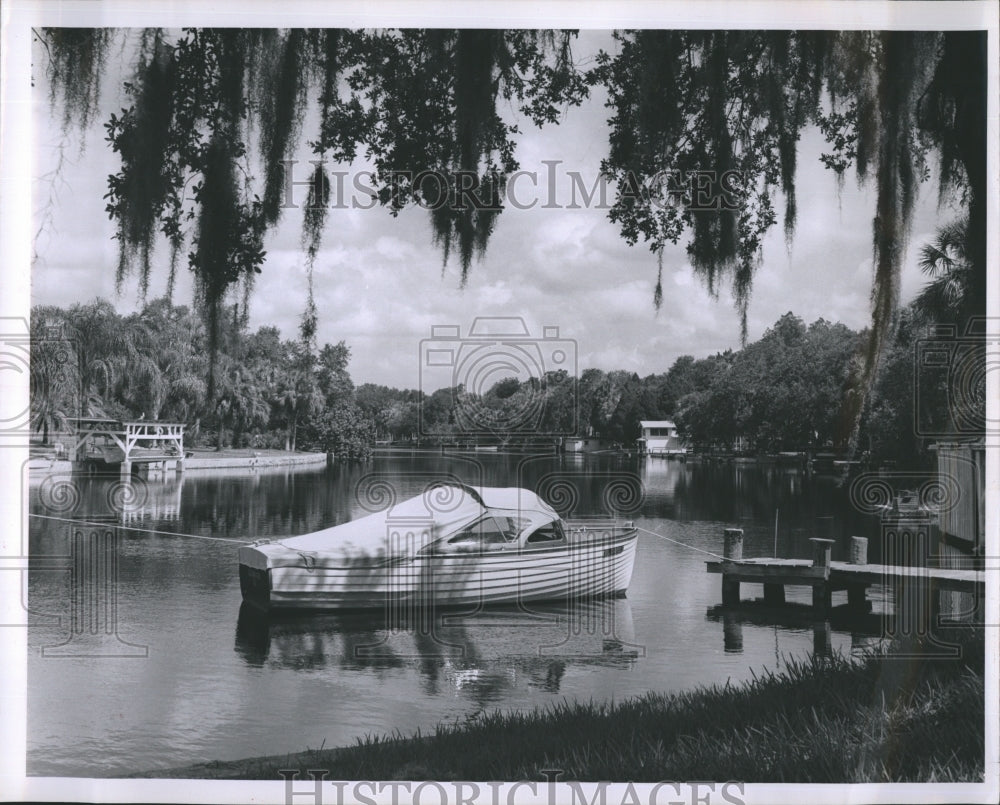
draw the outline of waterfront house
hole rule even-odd
[[[669,420],[642,420],[640,423],[642,434],[638,441],[640,451],[649,455],[684,456],[687,452],[687,447],[679,435],[675,423]]]
[[[594,436],[579,436],[577,437],[570,437],[565,440],[565,451],[571,453],[579,453],[594,452],[606,449],[607,446],[601,438]]]

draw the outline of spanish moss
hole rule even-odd
[[[101,82],[114,32],[111,28],[44,28],[38,35],[47,52],[46,72],[49,84],[51,108],[61,110],[64,135],[73,126],[82,133],[90,125],[99,108]]]
[[[285,176],[284,165],[296,143],[305,107],[307,85],[304,65],[306,41],[305,31],[293,28],[280,40],[270,57],[262,60],[263,77],[258,77],[256,83],[260,125],[260,148],[266,175],[263,197],[263,212],[265,223],[269,226],[276,224],[281,215]]]

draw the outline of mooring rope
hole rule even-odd
[[[705,554],[724,561],[736,563],[741,563],[745,560],[739,559],[731,559],[726,557],[671,538],[654,531],[637,526],[633,526],[638,530],[688,549]]]
[[[112,527],[143,533],[234,543],[248,545],[252,540],[194,534],[190,534],[181,532],[165,531],[143,528],[116,523],[83,520],[74,518],[66,518],[33,513],[29,513],[30,517],[76,524],[81,525]],[[676,540],[651,530],[636,526],[635,529],[685,548],[725,561],[741,563],[742,559],[731,559],[713,552]]]
[[[117,523],[93,521],[71,518],[65,518],[48,515],[29,513],[30,517],[71,523],[82,525],[112,527],[145,533],[226,542],[231,543],[248,544],[253,540],[191,534],[142,528]]]

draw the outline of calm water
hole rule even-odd
[[[93,543],[73,545],[71,525],[32,518],[30,537],[32,557],[50,557],[52,566],[29,574],[28,772],[41,776],[99,776],[346,744],[366,733],[425,730],[442,721],[463,720],[490,708],[530,708],[568,699],[601,700],[745,679],[752,673],[813,651],[815,635],[808,618],[779,625],[716,615],[721,579],[705,572],[706,551],[720,553],[724,527],[745,528],[745,555],[772,555],[778,509],[778,555],[807,557],[817,529],[835,536],[834,559],[846,558],[848,537],[872,526],[849,506],[845,485],[836,479],[773,467],[680,464],[659,459],[549,457],[396,455],[366,465],[309,472],[244,471],[136,482],[124,491],[116,479],[80,481],[71,489],[66,476],[51,476],[29,488],[32,513],[115,521],[146,529],[238,539],[295,535],[360,517],[391,487],[401,498],[416,494],[431,481],[455,476],[473,484],[530,486],[579,517],[608,516],[611,509],[672,541],[641,532],[635,571],[627,598],[578,606],[532,606],[530,610],[491,609],[387,627],[383,617],[304,616],[265,623],[241,616],[235,543],[119,529],[103,554]],[[832,649],[848,652],[868,638],[834,630]],[[807,592],[788,591],[790,599],[806,601]],[[749,585],[743,597],[761,594]]]

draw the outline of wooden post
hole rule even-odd
[[[850,564],[855,565],[860,565],[867,564],[867,560],[868,542],[867,538],[856,536],[852,536],[850,546]]]
[[[740,599],[740,581],[730,578],[727,574],[723,573],[722,578],[722,600],[723,606],[738,606]]]
[[[828,583],[813,585],[812,592],[812,605],[814,610],[818,613],[828,613],[831,607],[831,595]]]
[[[743,539],[743,530],[738,528],[727,528],[724,532],[724,559],[732,561],[738,561],[742,559]],[[722,602],[724,606],[735,606],[739,604],[740,598],[740,582],[726,573],[724,567],[722,575]]]
[[[743,639],[742,624],[733,613],[724,613],[723,619],[724,653],[742,653],[743,649]]]
[[[813,566],[829,569],[830,565],[833,540],[821,538],[811,538],[810,540],[813,544]],[[828,580],[813,586],[813,608],[819,612],[825,613],[829,611],[831,604],[831,593]]]
[[[820,621],[815,621],[813,625],[814,638],[813,649],[814,655],[827,657],[832,655],[832,636],[830,623],[825,619]]]
[[[765,604],[773,606],[781,606],[785,604],[785,589],[783,584],[768,583],[764,583],[763,587],[764,593],[764,600]]]
[[[738,561],[742,559],[743,545],[743,529],[735,528],[727,528],[724,532],[724,557],[729,560]]]
[[[866,600],[866,594],[867,584],[848,584],[847,591],[849,608],[855,613],[868,613],[871,609],[871,602]],[[850,544],[850,565],[863,565],[868,563],[867,559],[868,539],[863,537],[852,536]]]
[[[813,566],[829,568],[831,559],[831,553],[833,540],[822,538],[810,538],[810,542],[813,543]]]

